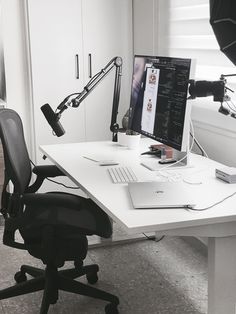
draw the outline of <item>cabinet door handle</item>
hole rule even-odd
[[[81,78],[79,76],[79,56],[77,53],[75,56],[75,75],[76,79],[77,79]]]
[[[92,78],[92,56],[90,52],[88,55],[88,59],[89,73],[89,78]]]

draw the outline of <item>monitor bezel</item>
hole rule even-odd
[[[188,88],[187,86],[186,93],[186,101],[185,103],[183,124],[182,139],[181,144],[173,143],[175,142],[170,142],[170,140],[163,139],[152,134],[148,134],[139,130],[132,128],[131,124],[132,114],[132,106],[131,108],[132,102],[133,80],[134,73],[135,59],[136,58],[156,59],[160,58],[167,59],[171,59],[184,60],[189,61],[189,78],[191,74],[191,69],[192,59],[190,58],[186,58],[167,56],[155,56],[139,54],[135,54],[133,58],[133,68],[131,84],[130,102],[129,127],[130,129],[136,132],[138,132],[142,135],[150,138],[154,140],[170,147],[178,151],[184,152],[188,151],[189,143],[190,118],[191,112],[191,107],[190,103],[187,103],[187,96]]]

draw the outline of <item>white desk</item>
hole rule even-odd
[[[41,151],[66,174],[77,185],[84,191],[115,221],[123,225],[129,234],[156,231],[168,235],[208,237],[208,314],[235,314],[236,300],[236,196],[232,197],[208,210],[200,212],[194,212],[183,209],[135,210],[132,205],[126,184],[113,184],[105,167],[99,166],[96,162],[83,158],[83,156],[94,157],[100,159],[114,159],[122,165],[130,165],[133,169],[140,181],[157,179],[157,175],[140,165],[140,152],[127,149],[111,142],[95,142],[91,143],[65,144],[41,146]],[[192,184],[199,199],[198,207],[204,207],[213,203],[236,191],[236,185],[230,185],[215,179],[215,168],[220,166],[220,164],[197,155],[191,155],[190,162],[194,167],[175,171],[181,173],[183,178],[192,183],[202,182],[202,184]],[[142,143],[141,151],[145,151],[150,143],[146,138]]]

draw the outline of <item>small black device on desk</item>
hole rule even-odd
[[[161,158],[161,150],[157,149],[152,149],[148,151],[142,153],[141,155],[153,155],[157,157]]]
[[[177,161],[171,158],[166,158],[166,151],[165,147],[161,147],[160,149],[156,147],[150,146],[149,149],[151,150],[142,153],[141,155],[150,155],[155,156],[162,159],[158,162],[161,164],[169,164],[174,163]]]

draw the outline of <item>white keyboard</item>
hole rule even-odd
[[[107,169],[109,170],[108,171],[113,183],[126,183],[138,181],[138,180],[132,169],[129,167],[112,167]]]

